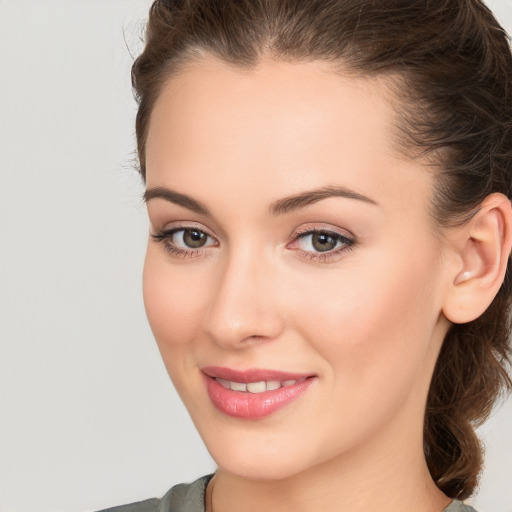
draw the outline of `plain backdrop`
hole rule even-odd
[[[0,134],[1,282],[1,470],[0,511],[5,512],[83,512],[162,495],[172,484],[191,480],[215,469],[170,383],[145,318],[141,290],[141,274],[147,231],[140,181],[133,167],[135,105],[130,92],[130,51],[136,55],[141,49],[140,36],[150,0],[0,0]],[[481,512],[512,512],[512,404],[510,399],[481,430],[487,446],[486,467],[479,495],[473,501]],[[512,0],[488,1],[508,30],[512,32]]]

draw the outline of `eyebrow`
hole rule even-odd
[[[331,185],[307,191],[280,199],[272,203],[269,208],[271,214],[277,216],[285,214],[331,197],[339,197],[361,201],[370,204],[379,206],[377,202],[370,198],[346,187]],[[147,189],[144,193],[143,198],[146,203],[152,199],[159,198],[188,209],[202,215],[210,215],[208,208],[203,204],[187,195],[162,187],[154,187]]]
[[[282,215],[331,197],[339,197],[361,201],[370,204],[378,206],[378,203],[372,199],[343,186],[338,186],[332,185],[315,189],[284,198],[278,200],[271,204],[270,211],[273,215]]]
[[[146,190],[144,193],[143,198],[146,203],[152,199],[159,198],[188,209],[202,215],[210,215],[210,213],[206,206],[191,197],[163,187],[155,187]]]

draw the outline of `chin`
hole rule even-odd
[[[207,428],[204,433],[200,432],[207,449],[220,470],[238,478],[256,481],[282,481],[306,472],[313,467],[320,465],[332,457],[332,450],[324,451],[318,443],[309,436],[299,435],[290,428],[284,429],[274,424],[274,428],[264,429],[255,424],[247,424],[245,429],[239,425],[235,428],[224,428],[220,426],[216,429]]]
[[[275,481],[282,480],[292,477],[304,470],[297,458],[297,454],[294,454],[289,457],[284,454],[268,454],[266,450],[264,451],[259,450],[258,454],[251,453],[247,454],[242,451],[230,450],[221,450],[224,452],[218,457],[212,455],[220,470],[242,479],[261,481],[267,481],[271,480]]]

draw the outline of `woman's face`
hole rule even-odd
[[[422,420],[430,377],[448,324],[441,311],[448,280],[448,254],[429,214],[433,175],[420,163],[401,158],[395,148],[394,109],[385,85],[377,80],[336,75],[321,63],[283,63],[264,59],[254,71],[235,70],[211,58],[192,65],[166,84],[152,113],[147,144],[147,203],[151,231],[144,271],[144,296],[148,317],[168,372],[209,450],[221,470],[247,478],[283,478],[325,463],[356,464],[370,454],[422,453]]]

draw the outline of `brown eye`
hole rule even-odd
[[[335,248],[338,242],[338,240],[333,236],[327,233],[318,232],[311,235],[311,242],[312,246],[316,251],[321,252],[329,251]]]
[[[218,241],[212,236],[203,230],[192,227],[179,227],[161,231],[150,236],[156,241],[162,243],[165,251],[175,257],[197,257],[206,255],[208,249],[219,246]]]
[[[311,230],[298,235],[297,237],[289,247],[293,249],[297,249],[309,255],[308,259],[314,259],[315,255],[321,255],[328,256],[335,255],[354,244],[354,240],[343,235],[332,231],[316,230]]]
[[[183,236],[182,234],[183,243],[189,248],[195,249],[203,247],[206,244],[208,237],[204,232],[194,229],[186,229],[182,230]]]

